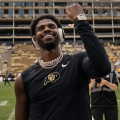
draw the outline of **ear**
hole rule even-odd
[[[35,48],[40,49],[40,47],[38,43],[38,40],[36,36],[33,36],[32,38],[32,42]]]
[[[36,36],[34,36],[32,37],[34,42],[37,44],[38,44],[38,41]]]

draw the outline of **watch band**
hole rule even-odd
[[[86,16],[83,14],[79,14],[75,19],[73,22],[75,25],[76,23],[77,22],[80,20],[87,20]]]

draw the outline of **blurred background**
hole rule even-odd
[[[35,49],[32,44],[31,39],[29,28],[32,19],[43,14],[54,14],[60,21],[63,28],[65,32],[65,41],[61,44],[62,50],[64,54],[74,54],[80,51],[85,51],[82,41],[74,27],[74,26],[70,19],[65,14],[66,7],[71,5],[75,3],[79,4],[82,6],[87,18],[88,23],[90,24],[101,42],[105,48],[109,58],[111,64],[115,66],[115,70],[120,74],[120,0],[0,0],[0,120],[14,120],[14,108],[15,104],[14,89],[14,82],[19,73],[20,73],[27,68],[32,65],[38,60],[40,51]],[[11,84],[9,87],[7,83],[4,87],[5,72],[9,70],[9,80]],[[117,94],[119,109],[119,116],[120,114],[120,88],[118,88]],[[120,120],[120,115],[118,119]]]

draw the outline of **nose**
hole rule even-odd
[[[49,26],[44,26],[46,27],[43,29],[48,30],[51,28]]]
[[[44,34],[45,33],[51,32],[51,30],[47,25],[44,30]]]

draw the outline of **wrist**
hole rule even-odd
[[[103,80],[105,85],[107,85],[108,82],[105,80]]]
[[[75,25],[78,21],[83,20],[87,20],[86,16],[84,15],[86,14],[79,14],[73,21],[73,22]]]
[[[96,84],[92,82],[91,81],[91,85],[94,86]]]

